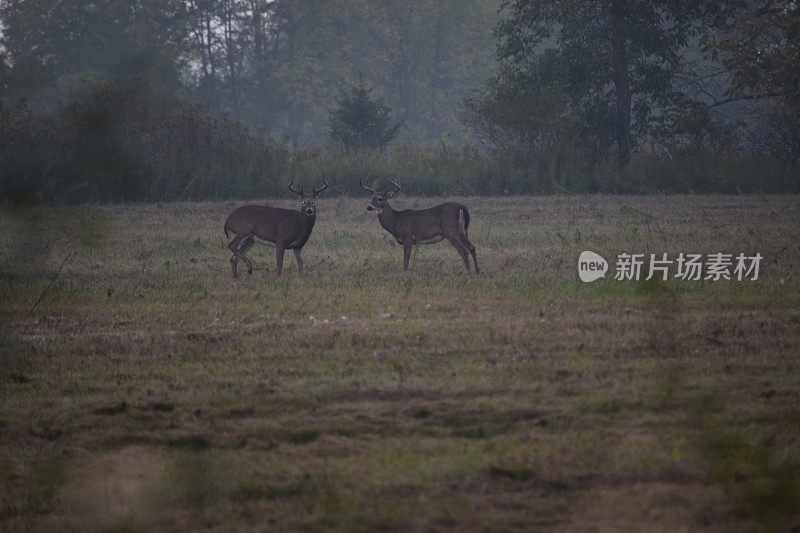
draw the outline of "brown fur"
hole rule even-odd
[[[276,265],[278,275],[282,273],[285,250],[289,249],[293,250],[299,271],[303,270],[301,252],[311,235],[316,219],[316,200],[320,192],[327,187],[327,180],[322,188],[314,188],[312,194],[306,194],[303,188],[296,190],[289,184],[290,189],[300,196],[301,204],[299,210],[253,205],[246,205],[238,208],[229,215],[224,226],[226,236],[235,235],[228,247],[233,254],[230,260],[234,278],[238,276],[237,269],[239,259],[244,260],[248,267],[248,273],[252,274],[252,261],[245,255],[258,241],[273,244],[276,249]]]
[[[367,210],[379,210],[378,218],[382,227],[394,236],[398,243],[404,246],[404,270],[408,270],[412,247],[418,244],[432,244],[447,239],[463,259],[467,272],[471,271],[469,255],[473,258],[476,273],[480,273],[475,248],[468,239],[468,231],[470,216],[467,208],[462,204],[450,202],[426,209],[418,210],[411,209],[399,211],[393,209],[388,201],[400,187],[393,183],[397,190],[385,189],[374,191],[361,185],[366,190],[374,192]]]

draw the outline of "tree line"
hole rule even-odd
[[[157,98],[187,98],[211,113],[224,113],[266,135],[303,144],[318,144],[325,141],[328,112],[350,83],[364,77],[404,121],[407,136],[418,141],[434,141],[447,133],[462,139],[464,129],[458,119],[459,95],[465,88],[482,84],[490,75],[493,58],[492,31],[497,14],[496,0],[399,0],[388,2],[353,0],[6,0],[0,8],[6,71],[4,89],[6,99],[24,98],[35,103],[51,104],[91,83],[137,86]]]
[[[750,2],[599,0],[399,0],[391,2],[351,0],[7,0],[0,5],[0,193],[6,201],[100,201],[242,197],[281,194],[289,177],[332,178],[333,192],[350,192],[357,179],[393,178],[417,194],[544,194],[558,192],[799,192],[800,156],[800,12],[795,1]]]

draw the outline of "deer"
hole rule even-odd
[[[376,212],[381,226],[392,235],[404,249],[404,270],[408,272],[412,247],[419,244],[433,244],[447,239],[463,259],[467,274],[471,271],[469,258],[471,254],[477,275],[480,271],[478,265],[475,248],[468,239],[468,229],[470,222],[470,213],[464,205],[453,202],[447,202],[430,208],[418,210],[411,209],[395,211],[388,202],[401,188],[395,181],[389,180],[394,189],[387,187],[375,190],[366,186],[359,180],[362,189],[373,194],[366,211]]]
[[[295,179],[289,182],[289,189],[300,197],[300,209],[288,209],[257,205],[246,205],[238,208],[231,213],[224,224],[224,231],[227,239],[233,232],[234,238],[227,246],[233,254],[230,261],[234,278],[238,277],[237,268],[240,259],[245,261],[249,276],[253,271],[253,263],[246,254],[255,244],[274,245],[276,253],[277,273],[280,277],[282,272],[285,252],[288,248],[293,251],[299,272],[302,273],[303,265],[301,253],[310,236],[316,221],[316,201],[320,193],[329,187],[327,180],[323,180],[324,185],[320,187],[312,187],[312,193],[306,193],[304,184],[299,190],[293,187]]]

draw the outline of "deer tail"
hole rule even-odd
[[[224,230],[226,238],[230,238],[229,233],[229,229],[227,225],[225,225],[224,228]]]
[[[462,234],[467,235],[467,233],[470,221],[470,216],[468,211],[466,207],[462,206],[459,210],[459,227]]]

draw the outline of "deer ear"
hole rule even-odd
[[[392,190],[386,192],[386,197],[389,198],[393,197],[394,193],[395,192],[391,191]]]

